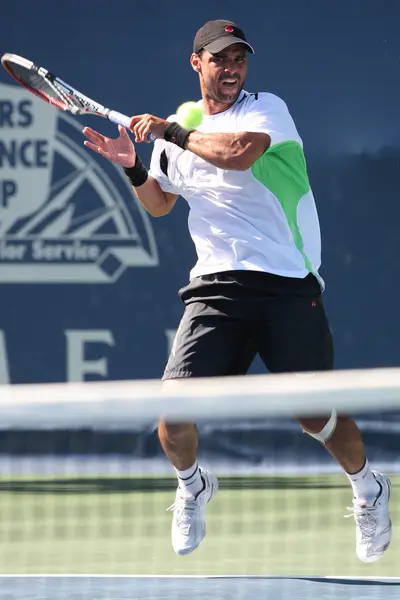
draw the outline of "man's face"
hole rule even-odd
[[[210,99],[222,104],[231,104],[236,101],[243,87],[247,71],[247,54],[246,47],[240,43],[229,46],[217,54],[211,54],[207,51],[203,50],[200,55],[192,55],[191,63],[199,73],[202,85],[203,93]]]

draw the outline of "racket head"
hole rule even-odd
[[[38,97],[50,104],[62,110],[71,112],[75,115],[88,114],[97,115],[129,128],[131,118],[127,116],[107,108],[81,93],[61,79],[42,67],[39,67],[27,59],[18,55],[7,53],[1,57],[1,62],[6,71],[21,85],[26,89]]]
[[[50,73],[44,69],[36,66],[34,63],[20,56],[13,54],[7,53],[2,56],[1,61],[2,65],[9,74],[22,86],[38,97],[62,110],[71,110],[75,112],[69,104],[66,96],[56,82],[56,78]]]

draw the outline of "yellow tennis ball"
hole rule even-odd
[[[203,112],[201,106],[195,102],[185,102],[178,107],[177,112],[178,124],[187,129],[195,129],[201,124],[203,117]]]

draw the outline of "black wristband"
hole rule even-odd
[[[175,144],[185,150],[185,144],[190,134],[193,130],[189,130],[182,127],[176,122],[172,122],[165,128],[164,135],[164,139],[168,142],[174,143]]]
[[[123,167],[124,171],[131,183],[133,187],[138,187],[142,185],[147,181],[148,177],[148,171],[142,162],[137,153],[136,158],[135,165],[132,167]]]

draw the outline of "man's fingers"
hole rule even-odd
[[[92,150],[97,153],[110,160],[112,160],[111,154],[96,144],[86,141],[84,141],[84,145]]]
[[[121,136],[124,137],[128,137],[128,134],[125,127],[121,125],[118,125],[118,129]]]
[[[148,122],[144,122],[137,127],[137,132],[139,139],[139,141],[143,142],[147,142],[148,141],[148,137],[150,133],[150,123]]]
[[[137,123],[138,123],[146,116],[144,115],[138,115],[131,117],[131,119],[129,127],[130,131],[134,132],[133,131],[133,129]]]
[[[141,114],[139,115],[135,115],[131,117],[131,123],[132,121],[136,122],[139,121],[145,116],[147,115]]]
[[[142,115],[140,120],[137,121],[132,130],[135,136],[136,142],[147,142],[149,136],[151,132],[152,118],[148,115]]]
[[[135,137],[135,141],[139,141],[138,138],[139,138],[140,122],[137,122],[131,129],[131,131]]]
[[[85,146],[96,152],[98,152],[98,145],[95,144],[85,140],[84,143]]]
[[[109,160],[113,160],[113,159],[110,153],[106,151],[99,147],[98,146],[97,152],[105,158]]]
[[[92,141],[96,143],[103,142],[107,139],[103,135],[88,127],[85,127],[83,130],[84,135],[90,139]]]
[[[137,143],[142,141],[141,136],[142,138],[141,133],[143,129],[143,122],[140,122],[135,126],[134,131]]]

